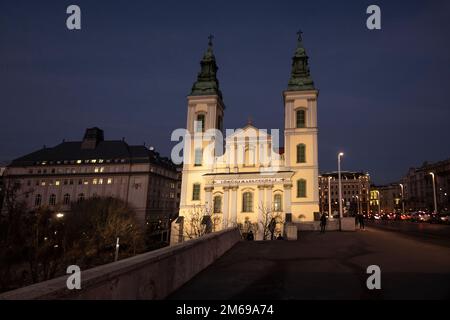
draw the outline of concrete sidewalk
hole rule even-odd
[[[326,234],[314,233],[302,233],[298,241],[241,242],[213,264],[168,298],[170,299],[194,300],[199,299],[380,299],[450,299],[450,249],[429,243],[423,243],[391,232],[369,229],[352,233],[331,232]],[[367,275],[366,270],[369,265],[379,265],[382,271],[381,280],[382,290],[369,291],[366,286]]]

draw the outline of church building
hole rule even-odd
[[[250,225],[257,240],[263,239],[268,217],[279,217],[277,232],[281,233],[284,222],[300,223],[314,221],[314,212],[319,212],[319,190],[317,104],[318,92],[311,77],[307,56],[300,32],[292,62],[291,75],[286,89],[283,93],[284,105],[279,107],[284,108],[284,148],[279,147],[278,135],[269,130],[258,129],[250,123],[242,129],[228,133],[223,124],[226,112],[224,101],[217,77],[218,70],[211,40],[201,62],[201,70],[188,98],[187,131],[191,137],[201,138],[200,142],[191,140],[185,144],[179,218],[177,223],[182,224],[183,233],[172,235],[172,241],[177,242],[192,238],[192,228],[197,228],[196,223],[201,223],[208,229],[208,222],[205,216],[209,217],[209,228],[218,231],[229,227]],[[216,148],[207,148],[212,141]],[[213,136],[207,132],[217,132]],[[274,109],[278,106],[266,106]]]

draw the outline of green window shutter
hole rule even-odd
[[[305,110],[297,110],[296,113],[296,128],[305,128],[306,124],[306,114]]]
[[[243,194],[243,209],[242,211],[247,213],[249,212],[253,212],[253,194],[249,192],[247,192]]]
[[[306,180],[305,180],[302,179],[297,181],[297,197],[300,198],[306,198]]]
[[[297,145],[297,163],[306,163],[306,146],[304,144],[301,144]]]
[[[192,200],[195,201],[199,201],[200,199],[200,184],[194,184],[193,187],[193,191]]]

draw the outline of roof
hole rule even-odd
[[[158,152],[150,149],[143,145],[135,146],[131,146],[124,141],[109,140],[109,141],[97,140],[95,146],[87,148],[83,145],[84,141],[63,142],[53,147],[45,147],[39,150],[13,160],[9,166],[32,166],[43,163],[56,165],[61,164],[73,164],[81,161],[85,163],[89,160],[93,164],[92,159],[96,162],[100,160],[107,163],[115,162],[130,163],[152,163],[169,168],[175,169],[175,166],[170,159],[160,156]]]
[[[363,176],[367,176],[369,174],[362,172],[355,172],[345,171],[341,171],[341,176],[342,178],[351,179],[358,179],[358,178]],[[330,173],[325,173],[321,174],[321,177],[329,177],[338,178],[338,172],[328,172]]]

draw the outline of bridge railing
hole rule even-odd
[[[69,290],[66,283],[69,275],[57,278],[1,294],[0,299],[28,300],[45,299],[126,299],[163,299],[179,288],[225,253],[242,239],[238,228],[234,228],[211,234],[200,238],[133,257],[93,268],[81,272],[81,289]]]

